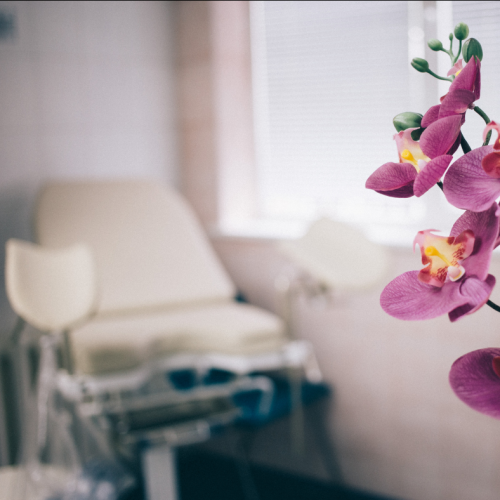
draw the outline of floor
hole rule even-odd
[[[211,454],[191,448],[185,448],[179,454],[179,476],[180,500],[324,500],[389,500],[379,496],[334,485],[314,479],[291,474],[283,471],[259,465],[250,465],[221,455]]]
[[[215,453],[211,453],[194,446],[180,449],[177,456],[178,462],[178,472],[179,500],[396,500],[330,483],[310,477],[298,475],[276,468],[253,464]],[[145,500],[140,486],[119,500]]]

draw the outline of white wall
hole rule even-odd
[[[37,189],[47,180],[64,178],[147,177],[178,185],[176,124],[174,90],[174,48],[172,6],[170,2],[141,1],[121,2],[82,2],[78,1],[10,2],[0,1],[0,13],[14,16],[15,28],[13,37],[0,40],[0,266],[2,277],[0,289],[0,329],[9,328],[12,320],[6,301],[3,283],[4,242],[12,236],[31,240],[31,215]]]
[[[457,358],[475,349],[500,346],[500,314],[487,306],[455,323],[450,323],[446,315],[433,320],[408,322],[394,319],[381,310],[379,299],[382,289],[390,280],[406,271],[421,268],[420,255],[408,249],[391,248],[389,252],[391,265],[385,279],[368,292],[339,296],[331,308],[319,307],[313,303],[299,302],[295,310],[299,336],[313,342],[325,380],[333,387],[334,399],[327,417],[327,423],[345,481],[352,486],[403,500],[497,500],[500,489],[500,428],[497,420],[474,411],[461,402],[453,393],[448,382],[449,369]],[[217,249],[238,287],[251,302],[271,310],[278,309],[273,281],[282,273],[288,273],[291,265],[281,256],[271,241],[225,240],[216,241]],[[288,445],[276,434],[273,445],[253,449],[252,458],[265,463],[279,463],[295,470],[325,476],[315,449],[300,461],[282,456]],[[495,254],[490,270],[491,275],[500,276],[500,256]],[[491,299],[500,304],[500,287],[496,286]]]

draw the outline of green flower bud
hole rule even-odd
[[[404,112],[399,114],[393,118],[393,123],[395,127],[397,132],[405,130],[409,128],[415,128],[420,127],[421,121],[423,117],[421,114],[412,112]]]
[[[449,38],[450,41],[454,40],[453,39],[453,33],[450,33],[448,38]]]
[[[468,26],[464,23],[460,23],[458,24],[457,24],[454,30],[455,37],[459,40],[464,40],[468,37],[469,31],[469,30]]]
[[[429,70],[429,64],[425,59],[419,58],[414,58],[411,62],[412,67],[416,69],[416,70],[420,72],[425,73]]]
[[[477,40],[473,38],[469,38],[463,45],[462,50],[463,57],[466,63],[474,56],[478,57],[479,60],[482,60],[483,57],[483,53],[481,45]]]
[[[420,137],[425,129],[423,128],[419,128],[415,130],[414,129],[411,133],[411,136],[414,141],[419,141]]]
[[[435,51],[439,51],[443,49],[443,45],[442,44],[439,40],[435,39],[432,39],[428,41],[428,45],[431,50]]]

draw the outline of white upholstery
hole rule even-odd
[[[6,245],[6,287],[9,300],[16,313],[28,322],[40,329],[46,331],[58,330],[72,326],[89,316],[96,306],[96,289],[94,265],[90,249],[84,245],[77,244],[65,249],[50,249],[11,238]]]
[[[279,348],[284,344],[285,333],[282,321],[275,315],[248,305],[233,302],[235,288],[213,251],[201,227],[184,200],[175,191],[148,181],[95,181],[51,184],[44,189],[39,200],[36,219],[37,240],[44,246],[56,248],[82,242],[87,243],[92,250],[96,261],[100,301],[97,315],[89,322],[72,332],[72,346],[76,372],[82,374],[108,373],[133,368],[151,358],[183,351],[198,352],[217,352],[229,354],[253,354]]]
[[[92,248],[96,261],[100,290],[99,313],[104,313],[145,309],[162,306],[231,298],[235,292],[234,287],[215,255],[191,209],[177,193],[163,185],[146,181],[98,181],[92,182],[51,183],[41,192],[36,215],[36,227],[38,243],[50,247],[64,247],[83,241]]]
[[[72,340],[73,353],[78,372],[83,374],[98,374],[135,368],[148,359],[186,351],[202,353],[213,352],[228,354],[254,354],[280,348],[283,344],[284,335],[282,321],[272,314],[247,304],[241,304],[234,302],[222,302],[201,306],[189,307],[172,310],[98,318],[73,331]]]
[[[368,240],[359,230],[328,218],[322,218],[312,224],[306,234],[301,238],[280,243],[280,248],[289,258],[311,274],[316,279],[335,289],[348,290],[358,290],[371,287],[381,279],[386,271],[388,263],[387,251],[381,246]]]

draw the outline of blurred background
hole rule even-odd
[[[394,200],[363,189],[366,178],[383,163],[397,160],[391,118],[402,111],[424,112],[446,92],[446,84],[414,71],[408,62],[414,57],[425,57],[437,73],[444,75],[450,67],[446,55],[430,52],[425,41],[438,37],[444,42],[457,22],[466,22],[483,47],[481,107],[494,121],[500,102],[496,84],[500,69],[498,34],[499,2],[275,2],[271,1],[55,2],[0,1],[0,266],[4,261],[4,244],[10,237],[32,240],[32,213],[39,188],[51,179],[145,178],[168,184],[184,194],[197,213],[227,271],[250,303],[278,312],[274,282],[291,265],[276,248],[276,242],[300,236],[311,221],[326,215],[362,230],[370,240],[386,245],[391,262],[385,279],[366,293],[336,293],[332,307],[320,307],[300,299],[294,312],[298,336],[313,343],[323,373],[334,392],[325,416],[330,440],[346,485],[401,499],[493,500],[500,490],[500,423],[466,407],[454,396],[448,384],[448,370],[455,359],[471,350],[500,346],[499,314],[486,307],[452,325],[446,317],[411,324],[388,317],[379,306],[379,294],[387,282],[403,272],[420,267],[420,257],[410,249],[417,230],[435,228],[447,233],[460,211],[450,208],[436,188],[422,199]],[[253,443],[252,461],[323,480],[328,475],[313,444],[303,458],[291,458],[278,427],[270,427]],[[0,417],[0,465],[14,461],[8,396]],[[0,341],[6,338],[15,321],[2,285],[0,289]],[[468,113],[464,133],[472,147],[480,145],[482,118]],[[490,273],[499,276],[500,260],[495,253]],[[206,443],[206,447],[223,452],[223,443]],[[9,381],[3,379],[4,394],[9,392]],[[500,302],[498,289],[491,300]]]

